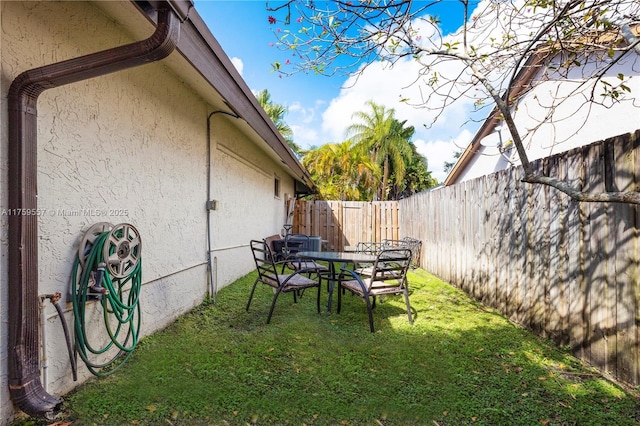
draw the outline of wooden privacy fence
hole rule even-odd
[[[552,338],[558,345],[570,345],[575,355],[624,382],[636,385],[640,384],[640,287],[639,276],[640,244],[639,240],[640,208],[624,204],[576,203],[555,189],[540,185],[531,185],[520,182],[522,168],[512,168],[487,176],[399,201],[402,232],[423,240],[421,263],[423,267],[538,334]],[[537,171],[575,183],[589,191],[640,191],[640,130],[633,134],[613,138],[535,162]]]
[[[293,232],[319,236],[326,241],[325,246],[326,250],[339,251],[345,249],[354,248],[359,241],[372,241],[379,242],[385,239],[399,239],[398,216],[398,201],[374,202],[320,201],[296,201],[293,220]]]

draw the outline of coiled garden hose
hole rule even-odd
[[[139,300],[142,278],[141,259],[137,262],[130,272],[121,278],[112,276],[104,262],[114,253],[104,253],[105,248],[110,246],[105,244],[111,232],[103,232],[97,236],[85,258],[81,260],[82,252],[77,255],[72,272],[71,285],[74,317],[75,341],[75,350],[92,374],[100,377],[113,373],[129,359],[138,342],[141,314]],[[104,342],[96,344],[89,342],[88,331],[92,331],[90,335],[95,336],[94,330],[87,330],[87,309],[102,310],[103,322],[108,338],[100,338]],[[102,360],[102,362],[91,361],[91,354]],[[114,356],[109,357],[110,352],[116,352]],[[95,320],[91,326],[95,328]]]

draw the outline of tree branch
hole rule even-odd
[[[632,30],[629,25],[622,25],[620,28],[624,39],[630,46],[632,48],[640,55],[640,39],[634,35]]]
[[[617,203],[640,204],[640,192],[635,191],[621,192],[588,193],[580,190],[574,187],[568,183],[551,177],[531,174],[526,174],[522,181],[528,183],[534,184],[536,183],[546,185],[555,188],[569,196],[573,200],[579,202],[600,202]]]

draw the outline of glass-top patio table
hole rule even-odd
[[[327,261],[329,270],[328,275],[329,292],[327,309],[327,313],[331,315],[332,297],[335,284],[338,280],[335,264],[340,262],[343,268],[348,263],[374,263],[377,257],[374,255],[364,253],[352,252],[309,251],[301,251],[296,254],[297,257],[303,259],[309,259],[319,261]]]

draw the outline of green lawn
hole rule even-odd
[[[163,331],[144,339],[129,362],[113,376],[88,382],[66,397],[64,419],[78,425],[379,425],[637,425],[640,415],[637,396],[621,389],[574,358],[470,299],[462,292],[422,270],[414,270],[409,277],[415,324],[408,324],[402,296],[388,298],[374,310],[376,333],[369,332],[364,301],[350,296],[344,297],[342,314],[316,313],[314,291],[310,291],[295,305],[290,294],[281,296],[270,325],[264,324],[273,292],[265,286],[259,286],[249,313],[244,308],[255,274],[248,275],[218,293],[215,304],[205,303]]]

